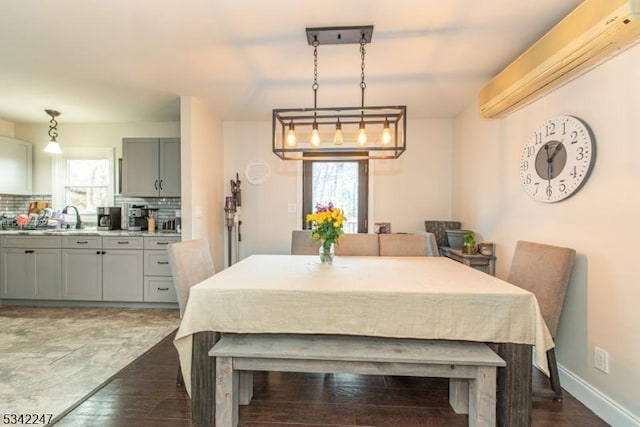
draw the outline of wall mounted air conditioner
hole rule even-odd
[[[502,117],[527,104],[556,87],[566,82],[639,40],[640,30],[640,0],[586,0],[483,87],[479,96],[479,103],[481,114],[488,118]]]

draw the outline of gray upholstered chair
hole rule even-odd
[[[555,340],[559,320],[565,297],[566,291],[573,268],[576,251],[572,249],[518,240],[507,281],[517,286],[530,291],[536,296],[542,315],[553,338]],[[551,386],[555,394],[555,400],[562,400],[562,390],[559,379],[555,352],[553,348],[546,353],[549,366]]]
[[[344,234],[340,238],[335,246],[335,254],[338,256],[379,256],[379,251],[378,234],[368,234],[362,233],[360,234]]]
[[[380,256],[427,256],[427,242],[425,234],[379,234],[379,242]]]
[[[435,233],[421,231],[417,231],[412,234],[424,235],[426,242],[426,248],[427,256],[440,256],[437,240]]]
[[[178,299],[181,317],[183,315],[189,295],[190,288],[205,279],[215,274],[215,268],[212,259],[207,239],[194,239],[180,242],[169,245],[167,250],[171,270]]]
[[[291,255],[318,255],[319,251],[320,243],[321,242],[315,241],[311,235],[311,230],[292,230],[291,251]]]
[[[205,279],[215,274],[215,270],[210,251],[207,239],[196,239],[176,243],[169,245],[167,249],[169,262],[172,274],[180,311],[180,317],[182,318],[188,299],[191,287],[199,283]],[[178,385],[182,385],[183,381],[181,369],[179,367],[176,381]]]

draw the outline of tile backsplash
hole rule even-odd
[[[176,216],[176,211],[181,209],[181,198],[136,198],[119,195],[116,194],[113,206],[121,206],[125,203],[140,205],[144,205],[150,208],[157,208],[157,223],[159,227],[164,221],[173,220]],[[18,195],[0,194],[0,215],[4,214],[10,216],[27,213],[29,208],[29,204],[34,201],[47,201],[51,206],[52,200],[51,195],[47,194],[37,195]],[[83,215],[82,220],[88,226],[96,226],[97,217],[94,215]]]
[[[51,195],[46,194],[42,195],[24,195],[0,194],[0,214],[13,215],[28,213],[29,205],[32,201],[45,201],[51,204]]]
[[[137,198],[120,195],[115,195],[115,202],[114,206],[121,206],[125,203],[140,205],[144,205],[150,208],[158,208],[156,221],[159,227],[164,222],[168,220],[173,220],[176,216],[176,210],[181,210],[181,198]]]

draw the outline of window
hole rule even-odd
[[[55,160],[54,167],[53,205],[60,208],[69,205],[75,206],[81,214],[87,215],[87,219],[91,220],[90,215],[96,214],[98,206],[109,206],[113,204],[114,184],[114,149],[93,148],[85,149],[77,149],[67,148],[62,155]]]
[[[331,201],[336,206],[342,209],[347,220],[344,226],[345,233],[366,233],[368,228],[367,220],[368,214],[368,160],[304,160],[303,165],[303,227],[307,228],[306,215],[314,210],[316,203],[326,204]]]

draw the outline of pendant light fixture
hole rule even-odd
[[[274,153],[283,160],[322,159],[396,159],[406,150],[406,106],[365,106],[365,83],[365,45],[371,42],[373,26],[368,26],[313,28],[306,28],[308,44],[313,47],[313,59],[314,71],[312,88],[313,92],[313,108],[274,109],[272,124],[272,148]],[[341,107],[318,107],[318,46],[331,44],[358,44],[361,61],[360,72],[360,105]]]
[[[49,141],[45,147],[44,151],[51,154],[62,154],[61,148],[57,140],[58,133],[57,132],[57,122],[55,118],[59,116],[61,113],[55,110],[47,109],[45,111],[51,118],[49,124],[49,129],[48,133],[49,137]]]

